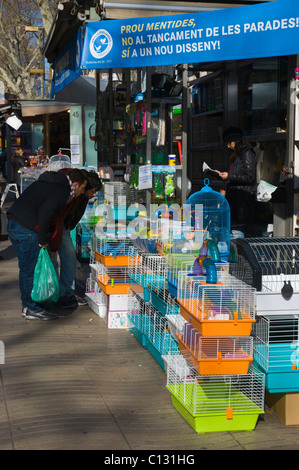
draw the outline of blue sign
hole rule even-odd
[[[81,27],[75,36],[69,41],[67,45],[63,50],[58,56],[52,65],[52,67],[54,70],[51,89],[51,98],[53,98],[56,93],[63,89],[63,88],[81,75],[82,71],[80,64],[82,49],[82,32]]]
[[[217,61],[299,54],[299,0],[278,0],[261,4],[200,13],[105,21],[89,22],[86,29],[81,63],[81,67],[86,69],[139,67]]]

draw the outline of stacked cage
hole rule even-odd
[[[171,394],[172,404],[197,433],[247,430],[252,431],[256,425],[259,415],[263,413],[264,397],[264,375],[251,365],[246,375],[201,375],[181,356],[174,354],[167,356],[167,388]]]
[[[289,315],[276,315],[262,316],[258,318],[254,330],[254,358],[255,362],[266,375],[265,387],[268,392],[273,393],[299,392],[299,344],[298,340],[299,328],[299,314],[293,314]]]
[[[299,277],[299,242],[297,237],[271,237],[269,238],[256,238],[232,241],[232,251],[234,255],[234,261],[231,265],[231,271],[236,277],[244,279],[250,285],[256,287],[256,312],[257,320],[254,330],[254,361],[266,375],[266,390],[271,393],[299,392],[299,377],[296,358],[298,353]]]
[[[130,291],[128,302],[128,314],[130,322],[130,330],[145,348],[146,347],[151,354],[162,368],[165,370],[164,360],[162,356],[170,352],[175,352],[178,348],[176,343],[168,331],[168,323],[166,317],[161,314],[150,302],[146,302],[143,297],[143,294]]]
[[[129,270],[130,276],[135,283],[139,284],[143,288],[145,301],[150,301],[150,297],[151,291],[150,286],[152,285],[153,281],[163,283],[165,281],[159,273],[159,264],[163,262],[163,258],[158,254],[154,254],[134,248],[129,259]]]
[[[250,430],[255,427],[259,414],[263,414],[265,378],[263,372],[253,366],[253,340],[251,332],[255,319],[255,289],[238,280],[225,271],[219,271],[216,283],[208,283],[206,276],[191,276],[189,271],[180,271],[178,277],[178,302],[181,316],[185,322],[180,324],[177,335],[180,354],[169,354],[164,358],[167,365],[167,387],[171,394],[173,404],[197,432],[204,432],[234,430]]]
[[[102,296],[106,296],[106,314],[103,318],[109,328],[128,328],[128,291],[134,282],[129,275],[129,259],[133,257],[135,253],[131,241],[124,237],[114,237],[98,236],[94,233],[91,240],[91,245],[92,249],[90,257],[90,265],[93,277],[96,281],[98,286],[99,292]],[[87,297],[91,303],[90,296],[91,292],[87,292]],[[98,300],[93,297],[93,300]]]

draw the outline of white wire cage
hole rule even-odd
[[[185,319],[204,336],[250,336],[251,332],[252,324],[255,320],[255,299],[256,293],[255,289],[225,272],[220,272],[217,283],[209,285],[204,277],[194,277],[186,276],[184,272],[179,274],[178,302],[180,306],[180,312]]]
[[[169,267],[167,274],[168,287],[171,294],[177,297],[178,287],[179,272],[185,272],[187,276],[197,275],[195,264],[198,257],[194,254],[182,254],[170,253],[165,256],[166,263]],[[217,273],[223,271],[229,273],[229,263],[225,262],[213,262]],[[207,273],[205,266],[201,266],[202,275],[206,275]]]
[[[165,281],[159,273],[160,272],[159,265],[163,262],[163,258],[159,255],[140,251],[134,248],[131,253],[129,257],[129,261],[130,275],[133,280],[140,285],[146,290],[152,283],[154,279],[158,279],[160,282]]]
[[[243,374],[247,374],[249,365],[253,360],[253,338],[244,336],[242,337],[202,337],[199,332],[188,323],[186,323],[181,334],[178,334],[179,348],[183,355],[201,375]]]
[[[278,315],[262,316],[258,318],[253,330],[254,342],[254,361],[266,372],[289,372],[296,371],[298,374],[299,364],[299,314],[292,314],[290,315]]]
[[[130,321],[134,327],[136,327],[141,333],[145,334],[145,327],[146,323],[145,319],[147,319],[156,312],[156,310],[151,303],[145,301],[140,294],[132,292],[130,289],[128,299],[128,314]]]
[[[153,274],[148,285],[148,289],[151,294],[151,301],[155,307],[160,312],[164,315],[175,314],[179,314],[179,306],[177,300],[169,291],[168,285],[167,278],[169,267],[164,258],[164,257],[149,258],[149,266],[150,270]]]
[[[161,355],[168,353],[171,351],[177,351],[178,347],[177,343],[174,340],[169,332],[168,327],[168,323],[166,317],[159,312],[155,309],[154,313],[149,314],[151,315],[146,314],[144,320],[144,333],[146,337],[154,347],[159,353]]]
[[[230,266],[231,273],[236,277],[243,280],[250,285],[257,289],[256,315],[271,315],[296,313],[299,299],[299,246],[298,237],[271,237],[269,238],[260,238],[240,239],[232,241],[232,252],[235,253],[235,260]]]
[[[129,238],[115,237],[116,238],[104,237],[94,237],[92,241],[92,245],[95,253],[95,259],[104,265],[109,267],[118,266],[129,266],[129,257],[132,257],[134,253],[132,242]]]
[[[128,294],[129,288],[136,283],[134,281],[130,276],[129,268],[126,266],[106,266],[99,262],[96,265],[96,278],[100,288],[104,292],[108,295],[113,294]]]
[[[86,281],[86,289],[85,294],[89,306],[92,311],[102,318],[106,316],[107,312],[107,308],[108,300],[107,295],[100,289],[96,278],[91,274]]]
[[[265,375],[251,364],[247,374],[237,375],[199,375],[195,369],[178,355],[173,354],[163,358],[167,361],[167,388],[171,393],[173,405],[197,432],[212,432],[232,430],[252,430],[255,426],[259,415],[264,413],[264,399]]]

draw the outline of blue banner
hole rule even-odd
[[[55,94],[61,90],[70,83],[81,75],[83,69],[80,67],[80,63],[82,52],[82,29],[80,28],[75,36],[69,41],[67,45],[63,50],[58,56],[52,65],[53,70],[54,68],[51,90],[51,98],[53,98]]]
[[[166,16],[91,22],[86,27],[81,65],[85,69],[138,67],[244,59],[299,54],[299,0],[277,0],[261,4],[207,12]]]

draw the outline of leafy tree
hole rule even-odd
[[[0,79],[4,84],[5,91],[17,95],[18,99],[30,99],[44,96],[40,86],[43,82],[43,74],[39,75],[31,72],[35,69],[44,69],[44,60],[42,56],[42,48],[50,29],[59,0],[0,0]],[[38,31],[28,31],[33,27],[38,27]]]

